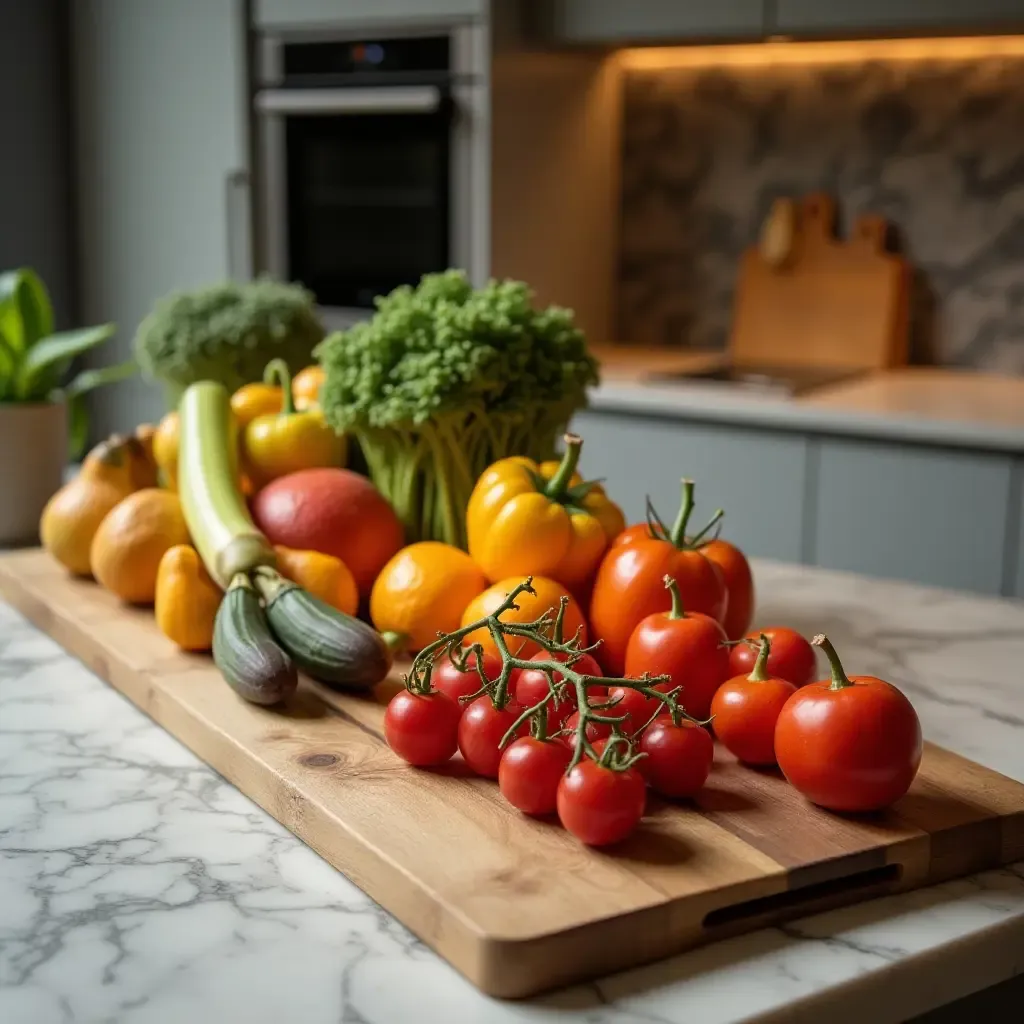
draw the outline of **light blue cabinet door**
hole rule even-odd
[[[1017,459],[1015,478],[1015,494],[1012,508],[1016,523],[1015,550],[1016,564],[1008,567],[1009,587],[1009,593],[1024,599],[1024,458]]]
[[[830,568],[993,594],[1001,594],[1004,572],[1003,565],[1010,501],[1012,459],[1006,456],[852,440],[821,440],[813,546],[815,563]]]
[[[76,0],[72,5],[72,43],[74,66],[82,315],[85,322],[115,321],[119,329],[110,358],[127,358],[136,328],[157,299],[174,290],[218,283],[230,275],[233,246],[228,216],[245,206],[228,192],[232,173],[246,169],[246,96],[244,50],[245,21],[242,0]],[[93,405],[93,432],[99,437],[160,416],[164,407],[160,391],[138,379],[98,392]]]
[[[553,0],[551,31],[555,37],[568,42],[589,43],[621,43],[694,38],[748,38],[760,36],[764,30],[764,0],[638,0]]]
[[[622,506],[630,523],[643,521],[645,495],[649,495],[663,519],[671,521],[678,509],[682,476],[695,479],[697,505],[692,524],[700,526],[720,507],[726,510],[724,537],[740,545],[748,554],[794,562],[801,560],[806,441],[797,435],[767,433],[740,428],[590,411],[576,415],[572,428],[585,439],[580,469],[587,478],[604,477],[609,494]]]
[[[336,27],[370,25],[387,20],[404,20],[408,22],[481,16],[488,6],[487,0],[255,0],[253,12],[254,23],[261,28],[316,27]]]
[[[915,29],[956,28],[969,29],[1002,28],[1024,23],[1024,4],[1019,0],[777,0],[775,7],[775,22],[772,30],[780,33],[813,34],[872,32],[906,32]]]

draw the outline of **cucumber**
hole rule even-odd
[[[253,524],[238,484],[236,424],[230,406],[230,397],[224,385],[211,381],[202,381],[190,385],[183,394],[179,407],[180,433],[178,488],[185,520],[194,544],[211,575],[224,590],[238,573],[246,573],[260,565],[274,566],[274,551],[268,540]]]
[[[271,570],[261,570],[255,572],[255,581],[265,601],[266,613],[271,631],[302,671],[314,678],[335,688],[351,690],[367,690],[385,679],[392,666],[392,653],[384,638],[369,625],[337,610]]]
[[[287,698],[296,690],[298,678],[296,666],[276,642],[271,632],[258,595],[246,575],[239,572],[231,582],[216,615],[212,649],[214,661],[231,687],[245,700],[262,705],[273,705]]]

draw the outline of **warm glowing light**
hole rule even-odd
[[[652,69],[682,67],[730,67],[840,63],[860,63],[868,61],[937,60],[974,60],[993,57],[1024,56],[1024,36],[980,36],[974,37],[793,42],[789,41],[770,41],[762,43],[642,48],[620,50],[617,56],[623,67],[631,69]]]

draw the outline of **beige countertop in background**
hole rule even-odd
[[[697,370],[721,362],[721,355],[623,346],[594,346],[602,368],[602,384],[592,392],[592,408],[683,418],[750,423],[782,429],[875,436],[937,444],[1024,452],[1024,377],[927,367],[911,367],[874,373],[793,398],[764,393],[691,384],[650,381],[650,375],[670,371]]]

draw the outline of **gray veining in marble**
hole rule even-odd
[[[499,1003],[481,995],[348,881],[47,638],[0,603],[0,1023],[9,1024],[270,1024],[391,1024],[395,1022],[592,1022],[596,1024],[722,1024],[765,1019],[886,1024],[1024,971],[1024,865],[768,929],[526,1003]],[[785,621],[806,631],[826,629],[847,657],[849,670],[885,675],[904,686],[920,711],[928,737],[1024,781],[1024,695],[1016,667],[1024,662],[1024,604],[973,598],[808,569],[759,564],[763,621]]]
[[[1024,374],[1024,73],[1024,57],[995,57],[983,60],[894,60],[855,64],[627,70],[625,77],[619,334],[629,342],[720,349],[727,337],[738,256],[754,239],[774,197],[825,189],[837,197],[846,223],[865,210],[886,215],[897,227],[901,247],[917,270],[912,300],[913,347],[916,360]]]

